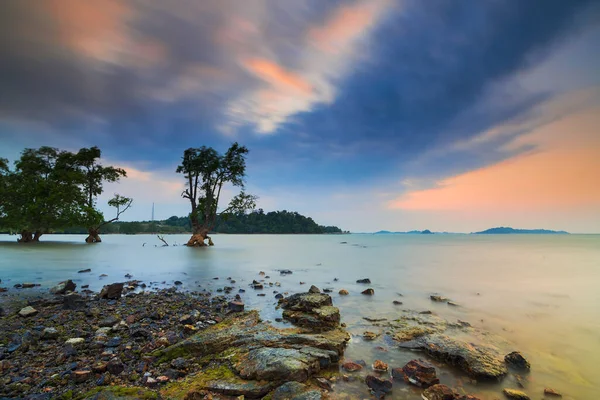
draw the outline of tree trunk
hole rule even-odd
[[[89,228],[88,231],[88,237],[85,239],[86,243],[98,243],[102,242],[102,241],[99,235],[99,230],[96,228]]]
[[[40,231],[31,232],[31,231],[24,230],[20,233],[21,237],[16,240],[20,243],[28,243],[39,242],[39,238],[44,234]]]

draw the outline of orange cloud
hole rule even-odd
[[[133,12],[122,0],[49,0],[46,4],[49,12],[54,18],[60,37],[67,46],[73,50],[86,56],[106,61],[114,60],[116,51],[125,46],[128,40],[125,23]]]
[[[326,23],[322,26],[316,26],[309,31],[308,37],[311,42],[322,51],[335,54],[346,50],[350,45],[376,22],[387,5],[388,1],[373,1],[369,2],[358,2],[355,4],[342,6],[338,8]]]
[[[306,95],[310,95],[312,91],[311,85],[298,74],[288,71],[280,65],[268,60],[260,58],[255,58],[242,61],[244,66],[253,73],[265,81],[275,86],[285,87],[294,89]]]
[[[600,108],[596,107],[592,111],[575,114],[537,129],[530,133],[515,140],[519,144],[536,144],[536,150],[494,165],[443,180],[438,187],[409,192],[388,204],[391,209],[438,211],[447,210],[478,212],[559,212],[578,208],[594,210],[600,210]]]

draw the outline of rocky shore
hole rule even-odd
[[[398,310],[398,318],[392,321],[381,318],[365,318],[372,328],[362,333],[362,339],[383,351],[388,347],[418,351],[415,358],[404,365],[389,365],[381,360],[352,360],[344,356],[346,345],[351,338],[330,295],[313,286],[305,293],[275,295],[283,317],[292,328],[276,328],[268,321],[262,321],[257,311],[245,311],[239,292],[233,296],[233,286],[224,286],[215,293],[179,291],[181,282],[175,281],[173,287],[146,291],[144,283],[134,280],[107,285],[97,294],[86,289],[77,292],[75,283],[67,280],[58,284],[46,295],[24,300],[3,301],[0,322],[0,398],[39,399],[231,399],[252,398],[309,400],[325,398],[342,399],[383,398],[398,390],[410,389],[409,393],[427,400],[478,400],[460,388],[440,384],[438,364],[457,369],[472,381],[500,381],[508,374],[525,374],[532,367],[523,355],[516,351],[504,354],[492,336],[461,321],[449,322],[429,312]],[[529,397],[518,388],[506,388],[498,397],[525,399]],[[263,286],[279,286],[260,278],[249,286],[260,294]],[[359,295],[374,295],[374,290],[369,288]],[[546,395],[556,396],[554,391],[547,389]],[[340,295],[347,296],[348,292],[341,288]],[[236,283],[229,277],[227,284]],[[371,283],[366,278],[359,283]]]

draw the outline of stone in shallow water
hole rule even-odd
[[[505,364],[498,351],[495,347],[483,345],[478,345],[454,338],[441,334],[430,334],[399,344],[404,348],[419,349],[423,350],[432,357],[458,367],[465,371],[470,377],[480,380],[498,380],[506,375],[508,371]]]
[[[547,396],[562,397],[562,394],[559,392],[551,388],[545,388],[544,390],[544,394]]]
[[[518,390],[505,388],[504,390],[503,388],[503,393],[507,398],[515,400],[530,400],[530,398],[527,394],[523,392]]]
[[[361,370],[363,367],[363,366],[357,363],[351,362],[353,361],[347,361],[349,362],[345,362],[342,366],[343,369],[349,372],[353,372]]]
[[[392,375],[397,379],[403,379],[407,382],[420,387],[426,388],[439,383],[439,379],[437,377],[435,368],[431,364],[419,359],[409,361],[403,368],[397,368],[392,371]]]
[[[524,370],[530,370],[530,364],[524,357],[521,353],[517,351],[513,351],[505,356],[504,361],[511,367],[515,369]]]
[[[382,399],[387,394],[392,391],[392,382],[388,380],[382,379],[372,375],[368,375],[365,380],[365,382],[377,399]]]
[[[74,291],[76,287],[76,284],[71,280],[68,280],[61,282],[57,285],[49,290],[53,294],[64,294],[69,291]]]
[[[308,291],[310,293],[319,293],[321,292],[319,288],[318,289],[315,285],[311,285],[311,286]]]
[[[425,400],[455,400],[459,397],[458,393],[451,388],[445,385],[441,384],[436,384],[426,389],[422,394],[422,398]]]
[[[374,291],[372,288],[369,288],[361,292],[361,294],[366,295],[374,295],[375,292]]]

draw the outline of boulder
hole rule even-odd
[[[523,392],[518,390],[505,388],[503,391],[504,396],[510,399],[517,400],[530,400],[530,398],[527,394]]]
[[[436,384],[426,389],[422,394],[422,398],[425,400],[457,400],[459,397],[458,393],[451,388],[445,385],[441,384]]]
[[[462,369],[471,377],[478,380],[498,380],[506,375],[508,371],[504,362],[500,355],[499,351],[495,347],[481,344],[476,344],[453,338],[443,334],[429,334],[401,343],[399,347],[414,349],[419,349],[423,350],[432,357]]]
[[[370,284],[371,282],[369,278],[363,278],[365,279],[360,279],[356,281],[356,283],[365,284]]]
[[[319,293],[321,292],[319,288],[318,289],[315,285],[311,285],[311,286],[308,291],[310,293]]]
[[[235,312],[243,312],[244,310],[245,305],[244,304],[242,301],[236,301],[231,301],[228,303],[228,307],[230,311]]]
[[[521,353],[517,351],[513,351],[504,357],[505,362],[511,367],[518,370],[530,370],[530,363],[525,359]]]
[[[431,364],[419,359],[409,361],[403,368],[397,368],[392,371],[392,375],[396,379],[400,378],[409,383],[423,388],[427,388],[439,383],[439,380],[436,375],[436,370]]]
[[[309,328],[316,331],[322,331],[336,328],[340,322],[340,318],[339,309],[332,306],[332,300],[329,295],[321,293],[309,293],[296,294],[279,300],[280,305],[284,310],[282,317],[288,320],[298,326]]]
[[[361,292],[361,294],[366,295],[374,295],[374,290],[371,288],[369,288]]]
[[[37,310],[30,306],[28,306],[21,309],[18,314],[22,317],[26,317],[25,318],[33,316],[37,314],[38,312]]]
[[[121,298],[121,297],[123,290],[124,283],[112,283],[114,284],[107,285],[103,287],[99,295],[100,298],[105,299],[117,299]]]
[[[388,380],[379,378],[373,375],[368,375],[365,380],[365,382],[375,396],[376,398],[380,399],[384,398],[386,394],[390,393],[392,390],[392,382]]]
[[[71,280],[67,280],[62,282],[50,289],[51,294],[64,294],[69,291],[74,291],[76,287],[76,284]]]
[[[349,294],[348,290],[344,289],[342,289],[339,291],[339,295],[347,295]]]

